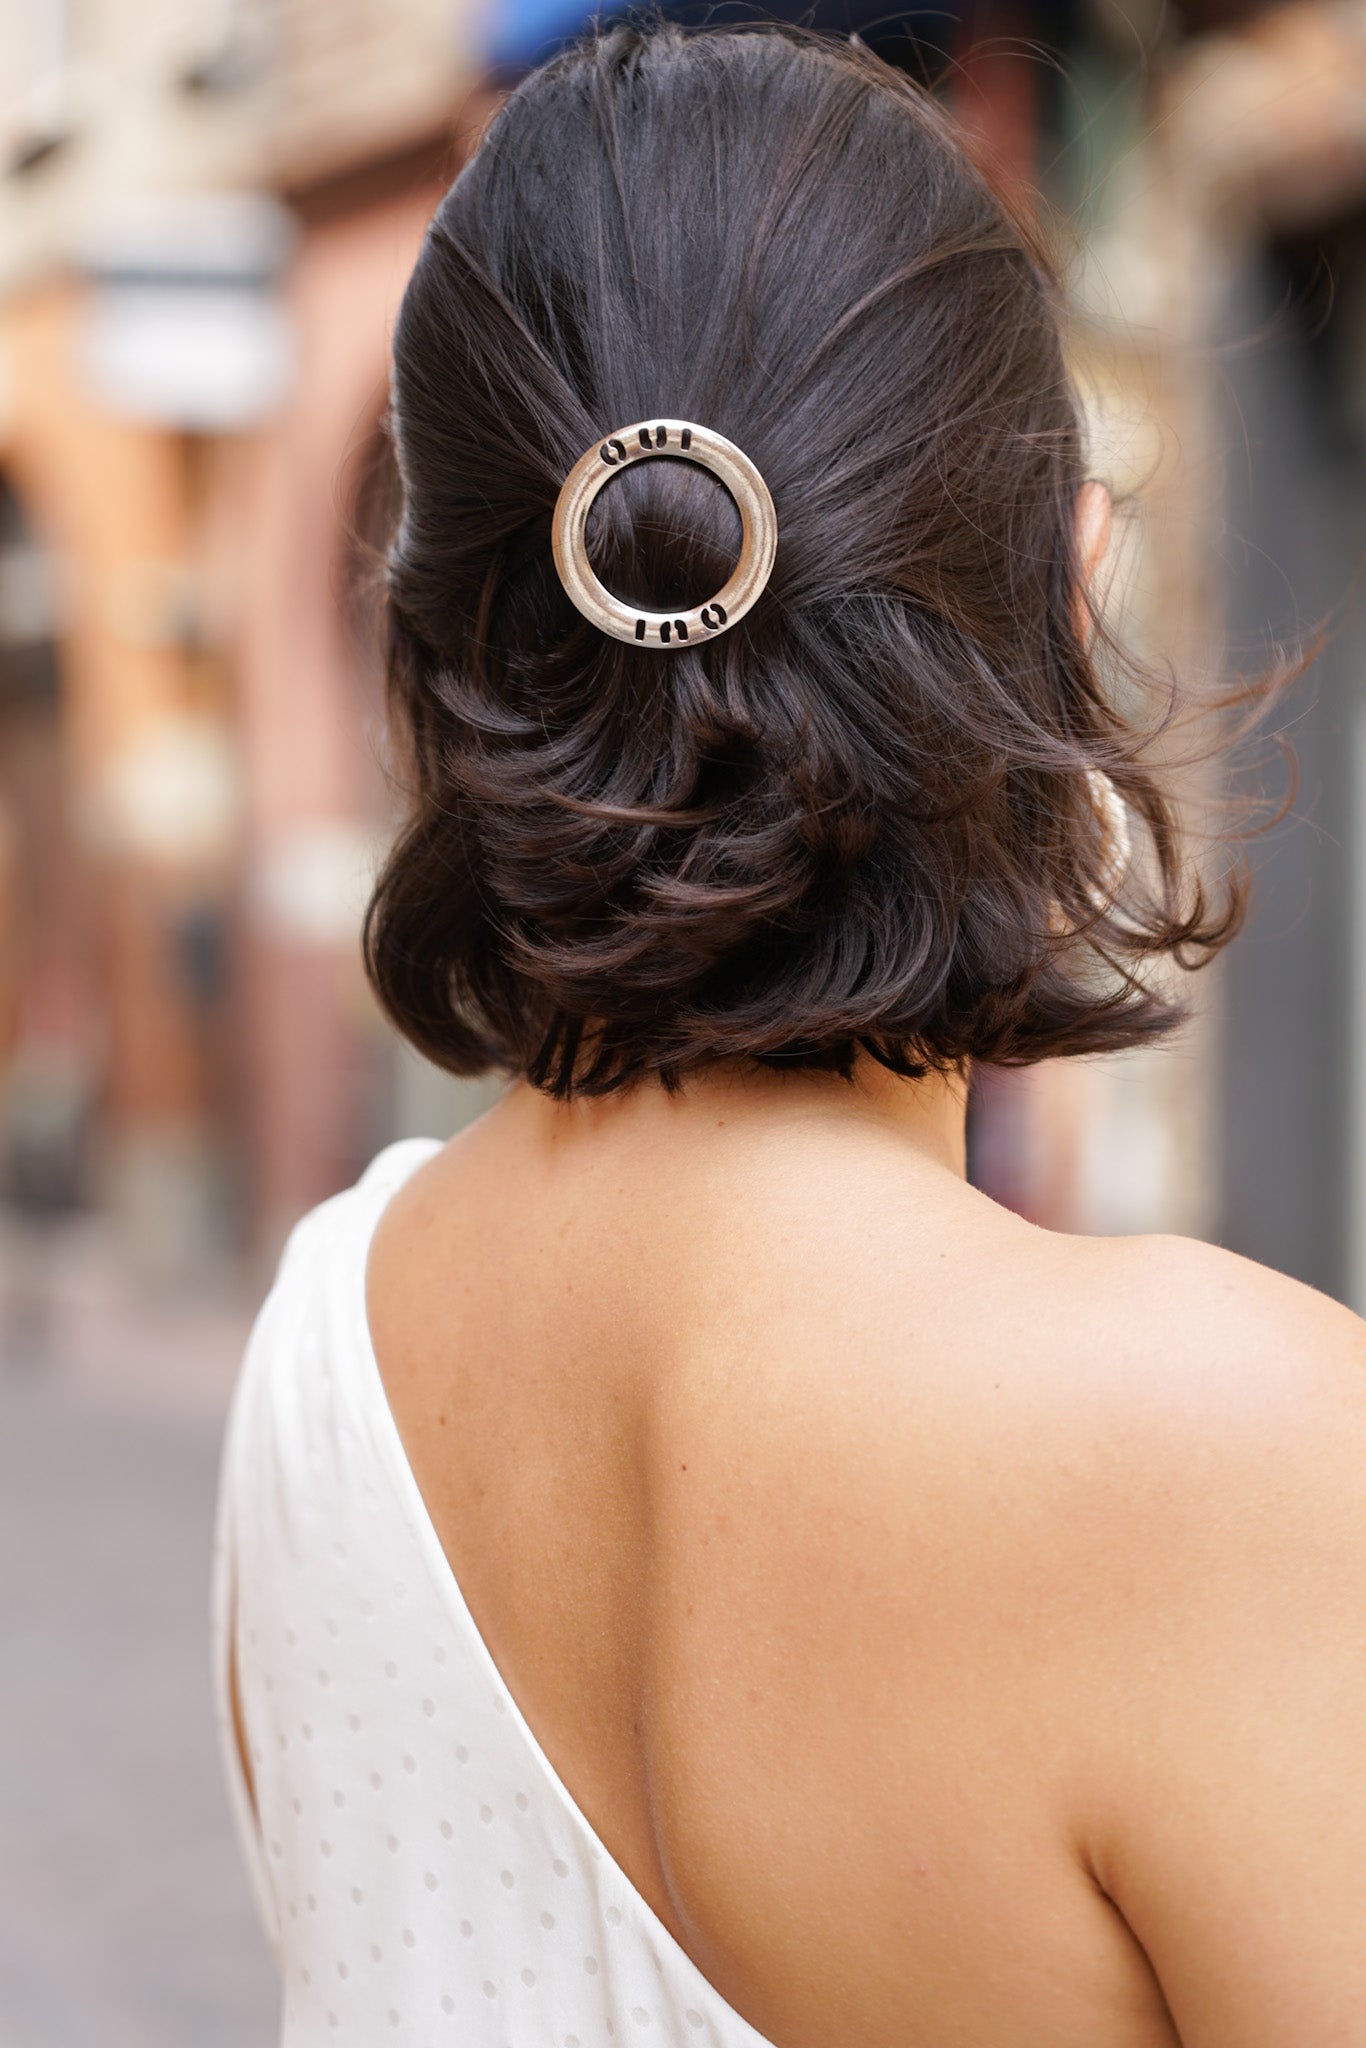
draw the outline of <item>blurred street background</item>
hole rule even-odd
[[[245,1331],[287,1227],[397,1135],[452,1132],[490,1097],[427,1069],[382,1025],[360,973],[357,926],[376,852],[391,824],[375,638],[359,586],[394,500],[384,441],[388,330],[427,221],[502,90],[583,23],[569,0],[15,0],[0,12],[0,2048],[242,2048],[271,2039],[275,1993],[220,1791],[208,1686],[208,1546],[218,1433]],[[1051,1227],[1097,1232],[1176,1230],[1216,1239],[1366,1309],[1366,465],[1366,1],[964,0],[892,13],[862,0],[822,0],[802,18],[864,39],[940,91],[1002,169],[1062,218],[1074,316],[1069,346],[1091,418],[1092,466],[1123,499],[1112,578],[1117,626],[1144,651],[1196,677],[1264,667],[1273,649],[1328,621],[1328,649],[1277,712],[1300,763],[1295,807],[1253,850],[1258,892],[1245,935],[1193,988],[1193,1023],[1169,1049],[981,1078],[971,1113],[971,1171],[997,1197]],[[1196,826],[1224,793],[1221,769],[1186,776]],[[1287,771],[1266,751],[1248,786],[1274,801]]]

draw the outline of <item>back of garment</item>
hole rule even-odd
[[[771,2048],[715,1991],[605,1849],[533,1737],[477,1629],[432,1526],[387,1402],[365,1316],[365,1266],[372,1233],[391,1194],[439,1145],[410,1139],[383,1151],[355,1187],[316,1208],[294,1231],[249,1343],[224,1442],[214,1558],[214,1677],[221,1746],[244,1853],[283,1981],[282,2048],[400,2042],[412,2048],[600,2048],[606,2042],[685,2048]],[[243,1776],[232,1720],[229,1658],[233,1658],[256,1807]]]

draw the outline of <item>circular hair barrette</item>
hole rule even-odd
[[[698,644],[730,628],[749,611],[767,584],[776,554],[777,524],[772,498],[761,474],[749,457],[725,436],[695,422],[661,418],[622,427],[584,452],[565,477],[552,514],[552,553],[563,587],[578,610],[605,634],[627,643],[663,649]],[[586,544],[586,517],[599,491],[621,470],[636,462],[661,457],[688,460],[712,472],[728,489],[740,514],[742,533],[740,553],[731,577],[711,599],[693,609],[657,612],[626,604],[604,587],[590,564]]]

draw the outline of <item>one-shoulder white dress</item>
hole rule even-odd
[[[428,1516],[389,1407],[371,1344],[365,1306],[365,1259],[378,1218],[395,1188],[439,1148],[434,1140],[405,1140],[384,1150],[354,1187],[317,1207],[294,1230],[250,1340],[224,1439],[214,1554],[213,1633],[215,1698],[225,1770],[252,1886],[283,1980],[281,2048],[383,2048],[674,2048],[772,2048],[712,1987],[607,1851],[541,1750],[479,1634]],[[253,1814],[234,1738],[228,1685],[230,1631],[260,1821]]]

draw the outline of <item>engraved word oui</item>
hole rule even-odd
[[[600,446],[599,452],[602,460],[610,466],[615,466],[641,453],[653,454],[670,446],[669,428],[662,424],[652,426],[646,425],[639,428],[637,435],[637,446],[632,446],[615,436]],[[684,426],[678,438],[679,451],[689,451],[692,441],[692,429]]]

